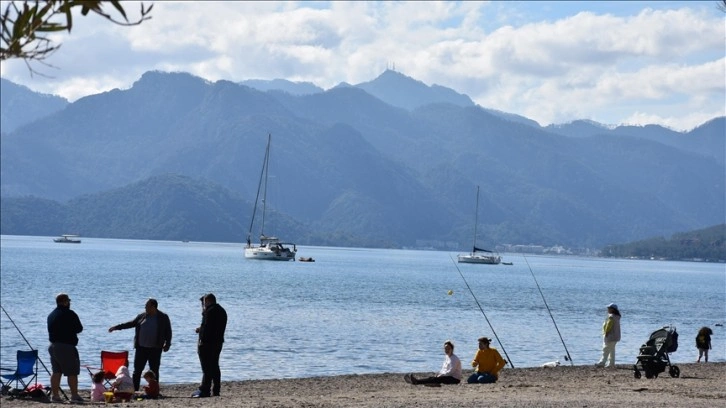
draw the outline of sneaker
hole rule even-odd
[[[84,401],[84,399],[79,395],[75,395],[71,397],[70,400],[71,403],[83,403]]]
[[[192,399],[193,398],[203,398],[210,397],[210,395],[207,391],[207,393],[200,391],[202,390],[198,390],[191,394]]]
[[[64,402],[63,401],[63,399],[59,396],[54,396],[51,398],[51,402],[60,403]]]
[[[594,366],[599,368],[603,368],[605,366],[604,363],[596,363]]]

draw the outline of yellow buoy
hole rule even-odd
[[[453,290],[450,290],[446,293],[451,296],[451,294],[452,296],[454,292],[453,291]]]

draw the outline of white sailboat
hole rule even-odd
[[[458,254],[458,263],[489,264],[495,265],[501,263],[501,258],[497,252],[479,248],[476,247],[478,221],[479,203],[479,186],[477,186],[477,195],[474,227],[473,248],[469,254]]]
[[[268,140],[259,183],[249,231],[247,237],[247,244],[245,248],[245,258],[250,259],[281,261],[295,261],[295,257],[297,250],[295,244],[282,242],[276,236],[267,236],[264,231],[266,211],[266,202],[268,173],[271,139],[271,135],[268,135]],[[260,230],[260,245],[254,245],[251,241],[251,236],[261,192],[262,192],[262,216]],[[292,244],[292,248],[288,247]]]

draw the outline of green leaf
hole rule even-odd
[[[55,32],[62,31],[66,30],[67,26],[56,23],[46,23],[46,24],[39,27],[34,31],[39,32]]]
[[[124,8],[123,8],[118,0],[111,0],[111,3],[122,16],[124,17],[125,21],[129,22],[125,12]],[[143,8],[143,3],[142,6]]]
[[[13,33],[12,37],[15,42],[21,38],[29,32],[29,23],[31,19],[37,11],[37,7],[27,8],[19,14],[13,27]]]

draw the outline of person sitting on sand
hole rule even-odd
[[[91,401],[96,402],[104,402],[104,395],[103,395],[106,390],[103,384],[105,373],[104,371],[99,371],[94,373],[92,377],[93,384],[91,390]]]
[[[482,336],[478,341],[479,348],[471,364],[475,371],[467,380],[468,384],[479,383],[495,383],[498,379],[498,372],[506,365],[506,361],[504,360],[496,349],[490,348],[491,339]]]
[[[440,371],[436,376],[419,379],[417,379],[411,374],[405,374],[404,379],[407,383],[415,385],[420,384],[434,386],[439,386],[442,384],[459,384],[462,377],[462,367],[460,359],[453,353],[454,349],[454,344],[448,339],[444,344],[444,348],[445,358]]]
[[[148,369],[143,375],[144,380],[149,384],[143,387],[144,395],[143,393],[142,398],[149,399],[158,399],[160,392],[160,388],[159,383],[154,372]]]
[[[133,380],[129,372],[128,367],[124,366],[120,366],[116,373],[116,378],[112,385],[112,389],[116,401],[129,401],[135,392]]]

